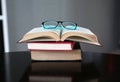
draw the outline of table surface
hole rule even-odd
[[[107,53],[86,52],[83,52],[82,55],[82,60],[80,61],[38,61],[31,61],[30,52],[26,51],[23,51],[19,52],[14,52],[4,53],[0,53],[0,82],[35,82],[31,80],[36,80],[36,82],[115,82],[120,82],[120,56],[119,54]],[[40,81],[37,81],[38,80]]]

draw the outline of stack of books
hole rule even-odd
[[[56,60],[54,61],[59,60],[81,60],[81,52],[80,48],[78,49],[74,49],[74,48],[76,44],[76,43],[68,41],[64,42],[57,42],[51,41],[53,42],[28,42],[27,44],[29,51],[30,49],[31,55],[32,60],[42,60],[42,61],[46,60],[44,61],[49,60]]]
[[[49,60],[80,60],[82,59],[81,56],[82,55],[80,46],[79,42],[82,42],[96,45],[100,45],[97,38],[95,34],[88,29],[86,28],[81,27],[77,27],[77,29],[75,30],[68,30],[64,29],[66,30],[52,29],[45,29],[42,27],[37,27],[35,28],[34,28],[28,32],[23,36],[21,40],[19,40],[19,43],[26,42],[29,50],[30,50],[31,54],[32,61],[33,60],[46,60],[44,61]]]

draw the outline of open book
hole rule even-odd
[[[61,30],[56,28],[57,29],[45,29],[42,27],[37,27],[35,28],[34,28],[24,35],[20,41],[19,39],[19,42],[23,42],[38,41],[63,41],[67,40],[71,41],[82,42],[91,44],[100,45],[99,43],[96,35],[88,29],[86,28],[81,27],[77,27],[77,29],[75,30],[69,30],[65,29]]]

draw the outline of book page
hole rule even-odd
[[[97,42],[94,42],[82,37],[69,37],[65,40],[68,40],[78,42],[87,43],[97,45],[101,45]]]
[[[86,34],[90,34],[94,35],[95,34],[88,29],[83,27],[77,27],[76,30],[70,30],[64,29],[62,33],[63,34],[67,32],[78,32]]]
[[[73,30],[69,30],[65,29],[63,30],[62,35],[61,41],[67,40],[71,40],[81,42],[90,43],[99,44],[97,37],[92,31],[86,28],[81,27],[77,27],[77,29]],[[83,39],[84,37],[84,41]]]
[[[45,40],[52,39],[53,40],[54,38],[54,41],[59,41],[60,39],[61,30],[57,29],[46,29],[42,27],[37,27],[35,28],[34,28],[25,34],[21,40],[18,41],[21,42],[25,42],[31,40],[37,39],[41,39]]]
[[[53,32],[57,34],[59,37],[60,35],[60,30],[58,29],[46,29],[42,27],[38,27],[34,28],[26,34],[41,32]]]

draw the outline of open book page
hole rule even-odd
[[[27,42],[27,41],[36,39],[37,41],[37,39],[40,40],[40,39],[44,41],[45,40],[46,42],[47,39],[51,39],[55,41],[59,41],[60,40],[59,36],[60,37],[61,30],[57,29],[45,29],[42,27],[38,27],[34,28],[25,34],[24,37],[18,42]]]
[[[75,30],[66,30],[68,29],[63,30],[62,35],[61,41],[62,39],[62,41],[67,40],[69,40],[81,42],[90,43],[98,45],[100,45],[95,34],[93,32],[86,28],[81,27],[77,27],[77,29]]]
[[[81,27],[77,27],[76,30],[70,30],[64,29],[62,33],[62,35],[63,35],[68,32],[78,32],[86,34],[94,35],[94,33],[89,30],[89,29]]]
[[[98,42],[94,42],[82,37],[68,37],[67,40],[78,42],[87,43],[89,44],[100,45]]]
[[[33,28],[32,30],[27,33],[28,34],[32,33],[45,32],[53,32],[57,34],[59,37],[60,35],[60,30],[58,29],[46,29],[42,27],[35,27],[37,28]]]

